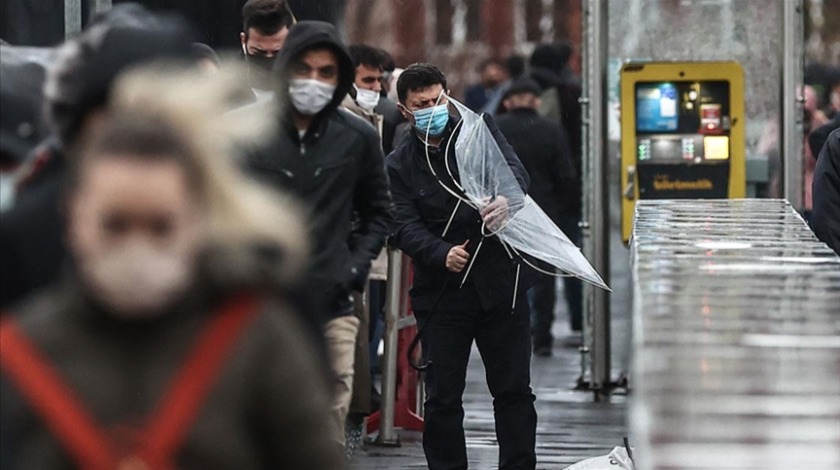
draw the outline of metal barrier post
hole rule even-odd
[[[585,253],[595,269],[600,273],[605,282],[609,282],[610,265],[609,260],[609,193],[608,189],[607,120],[606,103],[607,89],[608,25],[608,0],[588,0],[585,4],[584,20],[585,24],[585,96],[581,103],[585,105],[584,128],[586,140],[584,191],[586,198],[584,210],[585,220],[583,227],[586,237]],[[608,292],[585,283],[584,287],[586,312],[591,324],[591,345],[587,345],[591,353],[591,368],[590,387],[596,391],[609,386],[611,382],[610,311]]]
[[[81,0],[64,0],[64,15],[65,37],[69,37],[74,34],[78,33],[82,28],[82,5]]]
[[[94,13],[100,13],[106,11],[112,7],[112,0],[94,0]]]
[[[398,250],[388,247],[388,271],[386,287],[385,327],[384,342],[384,353],[382,369],[382,385],[379,432],[377,439],[377,443],[385,445],[393,445],[398,443],[394,425],[395,417],[396,382],[398,343],[398,324],[402,302],[402,253]]]
[[[800,211],[804,209],[804,164],[803,141],[803,111],[804,94],[801,89],[803,83],[804,65],[804,58],[802,41],[803,35],[803,9],[802,0],[782,0],[783,24],[783,52],[781,134],[784,196],[795,209]]]

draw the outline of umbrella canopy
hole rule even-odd
[[[529,255],[558,269],[564,274],[574,276],[604,289],[609,288],[581,252],[553,222],[549,217],[520,187],[502,152],[483,118],[456,100],[449,97],[449,101],[461,116],[460,131],[454,145],[461,189],[468,199],[464,201],[479,211],[501,195],[508,200],[507,217],[496,227],[487,229],[487,234],[496,236],[513,254],[517,254],[526,263],[537,269],[523,254]]]

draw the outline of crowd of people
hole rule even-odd
[[[418,63],[400,69],[387,51],[364,44],[346,45],[332,24],[298,20],[284,0],[249,0],[242,10],[241,57],[230,59],[197,41],[190,26],[178,17],[151,12],[136,4],[121,4],[91,20],[85,30],[54,49],[36,49],[41,56],[32,70],[3,64],[1,304],[2,310],[2,467],[7,468],[53,468],[74,464],[87,468],[166,468],[343,468],[349,455],[347,438],[379,404],[374,376],[382,333],[386,271],[385,241],[413,260],[412,308],[423,326],[422,351],[427,361],[424,447],[430,468],[467,468],[461,399],[471,346],[475,341],[483,357],[496,412],[501,468],[535,468],[536,416],[530,382],[530,354],[551,355],[555,277],[534,272],[521,273],[500,242],[488,237],[478,257],[484,229],[504,223],[509,203],[501,193],[478,212],[448,193],[459,189],[458,174],[441,179],[459,151],[449,152],[460,130],[444,72],[432,64]],[[523,58],[482,64],[482,83],[466,91],[466,103],[481,114],[519,183],[574,238],[580,214],[580,109],[566,106],[580,98],[580,87],[568,72],[568,47],[547,45],[537,49],[528,72]],[[580,331],[580,285],[567,282],[572,330]],[[10,54],[32,63],[32,51],[3,45]]]
[[[414,269],[410,306],[421,325],[426,387],[424,449],[429,469],[467,469],[462,398],[472,344],[481,352],[495,413],[500,469],[535,469],[536,411],[530,381],[530,357],[552,355],[557,285],[552,266],[528,269],[489,233],[507,221],[511,203],[503,193],[492,195],[478,211],[465,203],[457,164],[460,117],[443,71],[431,63],[415,63],[399,69],[387,51],[364,44],[346,45],[333,24],[298,20],[284,0],[249,0],[242,9],[241,54],[231,60],[198,41],[185,21],[131,4],[116,5],[54,50],[6,50],[47,67],[3,66],[0,213],[0,464],[4,468],[344,468],[351,450],[347,440],[379,402],[374,377],[383,324],[386,243],[411,257]],[[577,245],[581,212],[581,86],[568,64],[573,50],[566,44],[538,45],[532,56],[482,62],[479,83],[465,90],[464,104],[479,114],[516,182]],[[830,134],[814,173],[814,229],[839,251],[838,130]],[[582,324],[582,281],[563,278],[571,330],[579,337]]]

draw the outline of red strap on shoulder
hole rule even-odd
[[[140,454],[152,469],[173,468],[175,456],[210,391],[241,331],[257,312],[258,300],[251,295],[240,295],[227,302],[201,333],[183,367],[177,372],[173,381],[150,420],[148,426],[144,431],[144,445]]]
[[[110,470],[116,467],[116,459],[113,454],[108,440],[77,398],[70,387],[65,384],[57,372],[43,356],[39,353],[12,319],[7,317],[0,321],[0,365],[38,415],[42,418],[54,435],[82,469],[89,470]]]

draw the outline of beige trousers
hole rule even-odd
[[[358,318],[352,315],[347,315],[328,321],[324,330],[326,345],[332,371],[336,379],[331,415],[332,431],[335,441],[345,446],[345,423],[352,397],[353,385],[355,344],[360,322]]]

